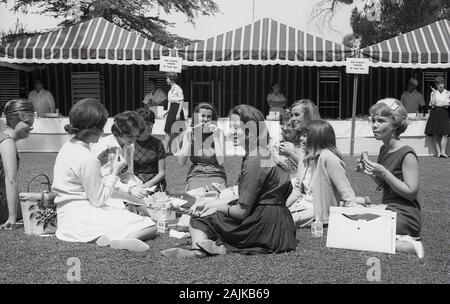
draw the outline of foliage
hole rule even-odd
[[[33,218],[37,220],[37,225],[41,225],[42,223],[44,230],[49,224],[56,228],[56,223],[57,215],[56,211],[52,208],[47,208],[41,207],[37,205],[33,205],[29,208],[30,214],[30,219],[34,219]]]
[[[398,36],[399,34],[408,32],[427,25],[443,18],[450,19],[450,0],[417,0],[399,1],[381,0],[381,17],[380,21],[370,21],[364,13],[355,8],[352,13],[351,24],[354,36],[360,39],[361,47],[370,45]]]
[[[17,18],[15,25],[14,23],[14,27],[9,29],[8,31],[4,31],[0,32],[0,44],[5,44],[13,42],[17,40],[18,40],[30,37],[37,34],[41,33],[36,31],[32,32],[28,31],[27,30],[23,24],[19,22]]]
[[[365,5],[361,8],[357,7],[353,9],[350,22],[353,32],[344,38],[343,43],[350,47],[358,44],[363,47],[377,43],[394,37],[402,33],[408,32],[429,24],[441,19],[450,19],[450,0],[370,0],[372,1],[364,0]],[[362,1],[344,0],[321,0],[315,5],[311,19],[330,25],[335,13],[344,5],[356,5]],[[375,21],[367,16],[372,10],[372,5],[378,1],[381,7],[380,21]]]
[[[213,15],[219,11],[217,4],[212,0],[16,0],[13,10],[27,13],[28,8],[34,5],[38,7],[38,14],[48,15],[58,18],[64,18],[64,20],[57,25],[61,27],[70,26],[78,22],[83,22],[96,17],[102,17],[111,22],[127,30],[133,31],[138,33],[142,36],[156,42],[169,47],[181,47],[191,42],[189,40],[167,32],[167,27],[173,26],[173,24],[161,18],[159,12],[162,10],[165,14],[176,13],[181,13],[187,17],[188,22],[194,23],[194,18],[200,15],[208,16]],[[74,7],[76,7],[76,15],[74,19]]]

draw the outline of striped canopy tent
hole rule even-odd
[[[130,32],[99,17],[66,28],[20,40],[0,46],[0,62],[7,62],[17,64],[24,64],[35,63],[40,64],[63,63],[86,64],[117,64],[121,65],[134,64],[148,65],[160,63],[160,56],[177,56],[175,51],[144,38],[135,33]]]
[[[409,68],[450,68],[450,21],[444,19],[415,30],[365,48],[360,51],[363,57],[371,59],[370,65],[374,67]]]
[[[264,18],[253,23],[190,45],[178,51],[180,56],[185,60],[183,64],[189,66],[221,66],[244,65],[272,65],[276,64],[298,66],[343,66],[347,57],[352,57],[352,50],[342,45],[307,33],[269,18]]]

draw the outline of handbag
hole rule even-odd
[[[51,190],[51,183],[49,177],[44,174],[39,174],[30,180],[27,186],[27,192],[21,193],[19,194],[19,198],[21,205],[25,233],[32,235],[54,234],[56,231],[56,207],[54,203],[55,195]],[[47,189],[45,190],[40,189],[40,192],[30,192],[30,187],[32,183],[40,177],[44,178],[44,182],[41,182],[40,185],[45,185]]]

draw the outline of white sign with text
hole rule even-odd
[[[163,72],[168,72],[181,73],[182,69],[182,58],[178,57],[162,56],[161,55],[160,64],[160,68],[159,70]]]
[[[346,63],[346,73],[349,74],[369,74],[369,59],[361,58],[347,58]]]

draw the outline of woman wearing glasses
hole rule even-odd
[[[6,119],[7,128],[0,133],[0,222],[1,228],[11,228],[15,226],[17,220],[21,218],[20,206],[18,200],[18,182],[17,180],[19,160],[17,152],[16,142],[29,136],[29,132],[33,129],[34,117],[34,108],[31,102],[19,99],[20,100],[11,100],[5,105],[4,112]]]

